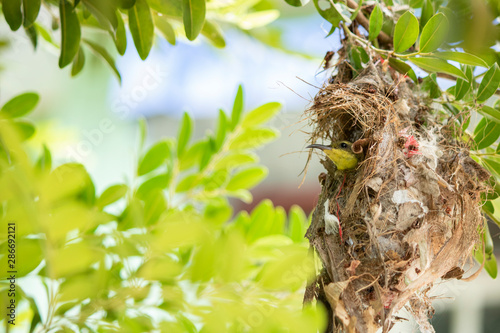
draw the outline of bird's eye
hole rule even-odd
[[[340,145],[341,148],[346,148],[349,146],[344,142],[343,141]]]

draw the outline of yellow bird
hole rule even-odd
[[[352,143],[345,141],[336,141],[338,142],[333,142],[330,146],[318,144],[313,144],[306,147],[307,148],[314,148],[321,149],[334,163],[339,171],[346,170],[355,169],[358,164],[358,158],[356,154],[351,150]]]

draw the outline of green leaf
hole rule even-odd
[[[24,264],[16,266],[17,274],[18,278],[26,275],[32,271],[39,266],[40,262],[44,259],[43,254],[45,253],[41,250],[45,247],[44,240],[34,239],[18,238],[18,235],[16,235],[15,251],[16,257],[16,263],[21,262]],[[4,254],[0,260],[0,264],[4,267],[8,267],[8,256]],[[3,253],[8,254],[6,238],[1,249]],[[1,275],[4,276],[4,273]]]
[[[268,236],[271,234],[271,227],[273,223],[275,215],[275,210],[272,203],[269,199],[265,199],[256,206],[253,210],[251,214],[251,221],[249,225],[249,228],[246,234],[246,237],[249,243],[253,243],[260,238]]]
[[[288,233],[290,237],[295,243],[299,243],[304,242],[307,223],[308,221],[307,217],[301,207],[297,206],[298,205],[293,205],[290,210],[289,215]]]
[[[183,7],[183,20],[186,36],[190,41],[194,41],[201,31],[205,21],[206,8],[205,7],[205,0],[182,0]]]
[[[164,173],[159,175],[158,175],[149,179],[142,184],[140,186],[137,191],[137,197],[143,200],[146,200],[150,193],[158,189],[165,189],[169,185],[171,178],[171,173]]]
[[[233,214],[233,210],[226,198],[220,198],[220,197],[208,202],[204,210],[204,219],[216,228],[221,228],[223,224],[229,221]]]
[[[112,35],[117,50],[120,55],[124,55],[126,50],[127,44],[126,31],[124,22],[122,17],[120,13],[118,11],[116,14],[117,20],[117,24],[116,33],[113,35],[110,31],[111,37]]]
[[[258,107],[245,115],[240,125],[244,128],[248,128],[257,126],[262,124],[266,122],[272,118],[281,110],[282,106],[280,103],[275,102],[271,102]]]
[[[285,2],[292,6],[296,7],[300,7],[305,5],[311,0],[285,0]]]
[[[11,118],[15,118],[23,116],[29,113],[35,108],[39,101],[39,95],[30,91],[29,93],[24,93],[13,98],[3,105],[0,111],[4,116]]]
[[[52,39],[52,37],[50,33],[43,27],[36,23],[34,25],[36,28],[41,37],[46,41],[56,47],[58,47],[57,46]]]
[[[60,286],[58,292],[58,301],[65,302],[74,300],[78,300],[82,301],[88,298],[92,298],[97,296],[99,292],[96,287],[97,279],[97,274],[83,274],[74,276],[70,279],[66,279]]]
[[[136,276],[147,280],[156,281],[168,282],[181,273],[183,269],[182,265],[170,257],[164,256],[165,257],[153,258],[146,261],[138,270]]]
[[[167,141],[160,141],[151,147],[141,160],[139,164],[137,174],[140,176],[144,175],[156,169],[165,162],[165,161],[171,154],[170,147]]]
[[[455,99],[458,100],[462,99],[469,91],[471,87],[471,85],[469,81],[461,78],[457,78],[455,87],[454,92]]]
[[[156,27],[167,41],[169,43],[172,45],[176,45],[176,39],[175,32],[172,26],[164,16],[154,15],[154,22]]]
[[[401,16],[396,24],[394,32],[394,51],[400,53],[398,52],[403,52],[410,48],[414,44],[417,39],[419,32],[419,25],[417,19],[411,12],[407,11]]]
[[[410,7],[415,8],[419,8],[423,6],[424,2],[424,0],[410,0]]]
[[[438,13],[431,17],[431,18],[424,27],[420,39],[420,53],[427,53],[435,51],[444,41],[448,32],[449,28],[449,23],[447,17],[442,13]]]
[[[60,5],[61,34],[61,49],[59,61],[59,67],[63,68],[72,62],[78,52],[80,44],[81,34],[80,25],[76,11],[67,0],[61,0]]]
[[[21,0],[3,0],[2,3],[2,10],[5,18],[11,30],[15,31],[19,29],[22,23],[23,19],[21,8]]]
[[[256,278],[259,285],[266,289],[277,290],[295,291],[300,288],[304,280],[307,280],[314,276],[314,261],[311,255],[309,257],[307,250],[296,245],[285,248],[279,252],[283,252],[279,259],[273,260],[265,263]],[[301,276],[300,278],[295,274],[300,271]]]
[[[360,72],[364,68],[364,64],[369,62],[370,59],[368,54],[367,53],[363,48],[359,46],[355,46],[350,49],[349,55],[349,59],[353,67],[356,71],[356,72]]]
[[[355,20],[358,15],[360,10],[361,10],[363,3],[364,0],[360,0],[357,7],[354,11],[351,11],[350,21],[351,19],[351,21]],[[329,33],[325,38],[330,36],[334,32],[335,28],[334,30],[335,26],[334,28],[333,26]]]
[[[73,61],[71,72],[71,76],[75,76],[80,73],[84,66],[85,60],[85,55],[82,47],[80,46],[77,54]]]
[[[253,201],[253,197],[249,190],[237,190],[235,191],[229,191],[227,194],[228,196],[236,198],[242,201],[247,204],[249,204]]]
[[[488,119],[498,123],[500,123],[500,110],[484,105],[481,109],[478,110],[478,112]]]
[[[97,198],[96,205],[101,208],[102,208],[115,202],[123,197],[124,197],[128,190],[128,189],[127,185],[122,184],[118,184],[109,187],[104,191],[98,199]]]
[[[157,11],[157,12],[167,16],[178,17],[182,17],[183,5],[182,1],[176,0],[148,0],[148,4],[150,5],[153,10]]]
[[[144,117],[143,117],[139,119],[139,148],[141,151],[143,147],[146,139],[147,133],[147,122]]]
[[[234,229],[220,237],[215,245],[216,253],[217,258],[215,262],[217,279],[223,281],[223,283],[239,282],[245,275],[247,267],[246,258],[246,243],[242,233]],[[192,333],[199,332],[195,328]]]
[[[341,22],[343,18],[342,16],[337,9],[332,3],[325,1],[313,0],[313,2],[319,14],[326,20],[332,24],[332,28],[334,27],[338,27],[339,23]],[[326,6],[324,7],[322,9],[322,6]]]
[[[463,52],[443,51],[445,52],[439,52],[433,53],[433,57],[434,56],[447,60],[455,61],[466,65],[488,67],[487,63],[482,59],[472,54]]]
[[[434,14],[434,10],[432,1],[430,0],[425,0],[422,9],[422,11],[420,19],[420,27],[423,28],[429,20]]]
[[[269,171],[265,167],[261,166],[255,166],[257,167],[252,167],[241,171],[235,174],[230,180],[225,189],[229,191],[234,191],[242,189],[248,189],[252,188],[262,181],[267,175]]]
[[[55,168],[46,180],[41,188],[41,195],[49,203],[53,203],[70,199],[82,199],[86,202],[93,203],[95,195],[95,189],[92,180],[82,164],[74,163],[66,163]]]
[[[392,57],[389,58],[389,63],[391,67],[395,69],[399,72],[409,77],[415,82],[419,81],[418,80],[414,71],[411,67],[411,66],[404,62],[396,58]]]
[[[416,65],[424,70],[432,73],[436,72],[440,72],[447,73],[451,75],[456,77],[460,77],[466,79],[465,74],[459,69],[439,58],[431,57],[423,57],[415,58],[413,57],[409,60]]]
[[[115,6],[114,1],[90,0],[81,0],[85,6],[92,14],[103,28],[109,31],[116,31],[118,25],[118,21],[117,16],[115,10]]]
[[[494,254],[493,254],[485,256],[487,257],[484,267],[486,271],[490,276],[491,278],[496,279],[496,278],[498,274],[498,270],[496,258]]]
[[[229,176],[229,172],[226,170],[218,170],[203,180],[202,184],[204,185],[206,191],[212,191],[217,190],[223,187],[227,182],[227,180]]]
[[[243,89],[241,85],[239,85],[232,109],[231,117],[230,130],[234,130],[234,129],[237,125],[238,124],[241,117],[241,115],[243,111]]]
[[[155,224],[158,220],[162,213],[167,210],[167,206],[166,202],[165,197],[162,191],[158,189],[149,192],[145,200],[144,211],[144,218],[146,226]]]
[[[500,202],[499,200],[495,200],[493,201],[488,201],[483,205],[482,209],[494,223],[498,226],[500,226]],[[493,244],[491,244],[492,249],[490,250],[493,250]],[[498,170],[498,173],[500,173],[500,170]]]
[[[499,179],[500,179],[500,156],[495,158],[496,157],[485,156],[481,157],[481,161],[488,170]],[[490,203],[491,205],[491,202],[487,202],[487,204]],[[483,209],[485,208],[483,205]]]
[[[24,20],[23,25],[26,27],[31,27],[34,23],[36,20],[40,11],[41,5],[41,0],[23,0],[23,10]]]
[[[26,34],[30,40],[33,46],[34,50],[36,50],[38,41],[38,31],[35,25],[30,25],[32,26],[26,27],[24,29]]]
[[[485,101],[494,94],[498,87],[500,82],[500,70],[496,62],[491,68],[487,70],[479,86],[477,94],[477,101],[481,102]]]
[[[144,214],[143,207],[141,203],[138,198],[133,197],[128,200],[128,205],[119,217],[117,221],[118,223],[118,230],[126,230],[137,227],[144,227]]]
[[[179,170],[182,171],[186,170],[192,167],[196,164],[200,162],[203,155],[204,155],[205,151],[210,150],[208,146],[207,141],[198,141],[191,146],[179,159]]]
[[[96,55],[102,57],[111,68],[116,76],[117,76],[120,85],[122,81],[121,76],[117,68],[114,60],[110,54],[109,54],[105,48],[99,45],[98,44],[86,39],[84,39],[84,41]]]
[[[500,137],[500,123],[483,118],[478,124],[474,131],[475,137],[474,135],[474,140],[476,144],[476,150],[480,150],[490,146]]]
[[[473,134],[474,132],[474,136],[475,135],[485,128],[487,124],[488,120],[489,119],[483,118],[478,122],[478,123],[475,128]]]
[[[379,5],[377,4],[374,8],[370,16],[369,23],[369,40],[372,41],[377,38],[382,28],[383,22],[383,15],[382,10],[381,10]]]
[[[207,38],[208,38],[211,43],[215,46],[219,48],[224,48],[226,44],[221,30],[220,28],[214,21],[206,20],[201,31],[201,34]]]
[[[136,48],[141,59],[145,60],[148,56],[153,44],[154,34],[154,26],[151,11],[146,0],[137,0],[135,6],[128,10],[129,26]]]
[[[229,148],[233,150],[234,149],[250,149],[258,147],[263,145],[273,140],[279,136],[279,132],[275,130],[267,128],[259,128],[257,129],[247,129],[233,139],[230,144]]]
[[[258,160],[258,156],[253,153],[234,152],[226,155],[217,162],[214,167],[215,170],[222,169],[232,170],[232,169],[248,164],[256,163]]]
[[[186,192],[186,191],[190,190],[195,187],[198,186],[201,181],[201,180],[198,174],[192,174],[185,177],[185,178],[180,181],[176,187],[175,191],[178,193]]]
[[[227,117],[225,113],[221,108],[219,111],[218,123],[216,135],[215,140],[215,150],[219,150],[222,146],[226,137],[228,125],[228,121]]]
[[[183,115],[182,122],[180,128],[179,134],[178,135],[177,156],[181,157],[190,139],[192,131],[193,123],[192,119],[191,118],[187,112],[186,111]]]
[[[245,14],[241,17],[239,19],[237,22],[238,27],[244,30],[249,30],[265,26],[276,20],[280,14],[279,10],[271,9],[269,10],[262,10]]]
[[[119,7],[127,10],[131,8],[135,5],[136,1],[137,0],[118,0]]]
[[[431,73],[426,77],[422,80],[421,87],[422,91],[428,91],[429,95],[429,97],[435,99],[440,97],[442,93],[438,84],[437,83],[437,77],[436,73]]]
[[[54,249],[48,259],[47,257],[48,264],[51,268],[50,271],[51,275],[50,277],[55,279],[63,277],[67,277],[73,275],[83,272],[88,269],[92,264],[101,259],[104,252],[98,251],[92,247],[85,241],[81,241],[79,242],[70,244],[61,249]]]
[[[42,154],[37,162],[36,166],[38,170],[45,172],[49,172],[51,171],[52,163],[52,159],[50,151],[44,143],[43,147],[43,151]]]
[[[486,200],[494,200],[500,197],[500,183],[493,178],[495,177],[491,177],[488,182],[489,187],[490,185],[490,190],[489,190],[484,194],[482,194],[483,199]]]

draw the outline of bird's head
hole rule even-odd
[[[338,170],[347,170],[356,168],[358,162],[358,158],[356,154],[352,151],[352,143],[347,141],[337,141],[330,144],[331,145],[313,144],[306,147],[307,148],[312,148],[321,149],[336,165]]]

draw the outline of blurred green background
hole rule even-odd
[[[138,119],[145,118],[149,128],[147,145],[177,134],[182,115],[185,110],[195,118],[193,138],[200,138],[215,127],[219,108],[230,111],[238,85],[242,84],[245,95],[245,109],[249,110],[271,101],[282,102],[283,110],[270,124],[281,132],[280,138],[258,151],[261,163],[269,168],[269,177],[252,191],[254,198],[253,204],[246,204],[236,199],[231,200],[236,211],[249,210],[263,199],[269,199],[277,206],[283,206],[287,212],[295,203],[309,213],[315,205],[320,188],[317,177],[323,169],[315,156],[304,175],[303,171],[307,158],[306,144],[308,127],[301,115],[329,74],[321,69],[321,62],[326,52],[340,48],[338,33],[324,39],[330,27],[316,12],[312,3],[303,8],[295,8],[276,0],[272,4],[280,9],[281,16],[267,28],[281,38],[281,42],[275,41],[273,48],[249,34],[236,29],[225,30],[226,45],[225,49],[217,49],[202,38],[192,42],[180,38],[174,47],[158,37],[149,57],[143,62],[133,47],[128,47],[126,55],[117,58],[117,66],[122,76],[121,85],[102,60],[89,54],[85,68],[76,78],[70,78],[70,68],[60,70],[57,65],[58,49],[47,43],[42,43],[36,52],[23,32],[12,33],[3,19],[0,23],[0,38],[9,44],[1,50],[0,103],[3,103],[21,92],[34,91],[41,95],[39,107],[30,116],[37,124],[37,133],[27,144],[34,151],[38,151],[44,142],[51,149],[55,166],[70,161],[82,162],[92,176],[98,194],[114,183],[127,183],[133,180],[138,159]],[[483,272],[475,283],[456,281],[444,286],[437,285],[435,289],[437,314],[432,322],[438,332],[449,333],[476,332],[496,332],[499,326],[500,302],[500,287]],[[20,282],[24,289],[35,294],[42,285],[28,278]],[[417,332],[417,325],[411,321],[402,323],[393,331],[406,332]],[[24,332],[27,326],[21,326],[11,331]],[[111,44],[105,37],[101,42]]]

